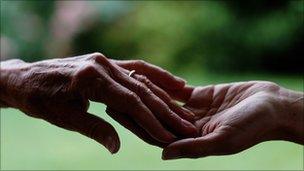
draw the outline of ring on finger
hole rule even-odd
[[[135,74],[135,70],[133,70],[129,72],[128,76],[131,77]]]

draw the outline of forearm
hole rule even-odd
[[[7,68],[8,66],[8,61],[3,61],[5,62],[1,62],[0,73],[0,105],[1,109],[3,107],[9,107],[8,103],[7,105],[7,101],[8,99],[7,98],[9,93],[8,92],[7,88],[8,76],[8,72],[9,72]]]
[[[1,62],[0,73],[0,107],[16,107],[14,104],[17,99],[16,96],[17,81],[21,74],[22,69],[25,69],[24,66],[26,63],[20,60],[11,60],[7,61],[3,61]]]

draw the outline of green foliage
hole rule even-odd
[[[302,0],[294,1],[247,1],[127,1],[1,1],[1,60],[8,58],[20,58],[26,61],[35,61],[43,59],[64,56],[70,56],[99,51],[111,58],[124,59],[143,59],[166,68],[183,77],[192,85],[204,85],[235,81],[256,80],[266,80],[273,81],[288,88],[303,91],[303,77],[281,74],[281,76],[260,74],[256,74],[257,71],[278,71],[282,72],[295,71],[302,73],[303,41],[304,32],[303,19],[304,5]],[[9,109],[1,110],[1,169],[79,169],[129,169],[192,170],[214,169],[231,170],[258,169],[287,170],[303,168],[303,147],[292,143],[284,142],[266,142],[237,155],[218,157],[211,157],[194,160],[181,160],[165,162],[160,160],[161,150],[146,144],[104,114],[104,106],[94,103],[90,106],[90,112],[100,115],[114,125],[118,132],[122,141],[122,148],[119,154],[112,156],[102,147],[95,142],[78,134],[55,127],[43,121],[30,118],[16,110]],[[63,14],[69,15],[78,10],[67,10],[59,15],[58,8],[63,7],[66,3],[88,5],[93,15],[82,21],[81,17],[61,23],[54,17],[64,18]],[[54,36],[54,29],[67,23],[74,24],[81,20],[75,31],[65,38]],[[70,26],[60,31],[70,30]],[[250,70],[250,75],[242,73]],[[230,74],[226,71],[239,71]]]
[[[300,59],[303,54],[302,46],[304,33],[303,14],[303,1],[249,1],[245,3],[241,1],[191,1],[187,2],[161,1],[133,1],[129,2],[117,1],[92,1],[86,2],[93,13],[88,24],[84,21],[77,27],[77,31],[73,32],[65,44],[58,46],[62,47],[69,46],[69,51],[60,53],[62,49],[51,46],[49,42],[64,41],[64,40],[54,38],[52,24],[55,20],[56,9],[64,3],[45,1],[41,2],[31,1],[3,1],[1,5],[1,35],[9,38],[13,44],[18,56],[28,61],[35,61],[47,57],[70,56],[77,54],[99,51],[111,58],[128,59],[140,58],[156,64],[175,70],[184,71],[190,68],[215,72],[232,71],[278,71],[283,72],[296,71],[301,73]],[[46,51],[54,51],[59,56],[52,56]],[[64,17],[64,12],[58,17]],[[73,12],[69,10],[68,15]]]

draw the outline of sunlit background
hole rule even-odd
[[[149,1],[145,2],[133,1],[1,1],[1,60],[19,58],[27,62],[31,62],[51,58],[66,57],[95,52],[101,52],[109,58],[122,59],[142,59],[162,67],[179,76],[184,77],[191,85],[206,85],[227,82],[253,80],[269,80],[294,90],[303,91],[303,70],[304,18],[304,1],[299,0],[287,1],[251,1],[195,1],[191,2],[175,1]],[[303,146],[287,142],[265,142],[237,155],[203,158],[194,160],[186,159],[171,161],[161,161],[161,149],[146,144],[108,117],[104,111],[105,105],[92,103],[89,111],[111,122],[119,133],[122,144],[121,151],[117,154],[112,156],[101,146],[95,142],[79,134],[61,129],[41,120],[31,118],[14,109],[1,109],[1,169],[5,170],[12,169],[46,169],[50,170],[59,169],[159,169],[201,170],[206,169],[242,170],[246,169],[303,170]]]

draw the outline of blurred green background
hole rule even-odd
[[[269,80],[291,89],[303,91],[303,63],[304,25],[303,21],[304,7],[304,1],[297,0],[291,1],[250,1],[149,1],[145,2],[135,1],[1,1],[1,60],[6,60],[12,58],[19,58],[29,62],[50,58],[71,56],[94,52],[101,52],[110,58],[121,59],[142,59],[165,68],[187,80],[190,85],[206,85],[227,82],[253,80]],[[207,169],[242,170],[246,169],[255,170],[259,169],[286,170],[303,170],[303,146],[287,142],[265,142],[236,155],[216,157],[210,157],[193,160],[185,159],[173,161],[164,161],[160,159],[161,149],[147,145],[133,135],[107,116],[104,111],[105,105],[92,103],[90,111],[104,118],[114,125],[119,133],[122,143],[121,151],[113,156],[97,143],[78,134],[55,127],[41,120],[31,118],[14,109],[1,109],[1,169],[5,170],[14,169],[46,169],[50,170],[59,169],[119,169],[200,170]]]

